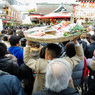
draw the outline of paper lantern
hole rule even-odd
[[[84,6],[84,2],[81,2],[81,7],[83,7]]]
[[[93,3],[91,1],[89,4],[90,9],[93,5]]]
[[[94,1],[92,7],[95,8],[95,3]]]
[[[84,2],[84,5],[82,6],[86,7],[87,6],[87,2]]]
[[[77,7],[74,5],[73,8],[74,9]]]
[[[75,11],[73,11],[74,16],[75,15]]]

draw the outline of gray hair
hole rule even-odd
[[[56,59],[50,62],[47,67],[46,76],[46,85],[45,83],[46,88],[52,90],[50,91],[59,92],[62,90],[66,89],[68,87],[70,78],[72,74],[72,72],[71,65],[64,59],[59,58],[61,59]]]

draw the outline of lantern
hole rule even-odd
[[[83,7],[84,6],[84,2],[81,2],[81,7]]]
[[[74,5],[73,8],[74,9],[77,7]]]
[[[93,2],[93,6],[91,7],[95,8],[95,2]]]
[[[87,6],[87,2],[84,2],[84,5],[82,6],[86,7]]]
[[[75,15],[75,11],[73,11],[74,16]]]
[[[93,5],[93,3],[91,1],[89,4],[90,9]]]

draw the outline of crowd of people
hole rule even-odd
[[[0,40],[0,90],[0,94],[3,95],[95,95],[95,67],[95,36],[94,31],[91,30],[90,27],[87,29],[87,35],[84,39],[81,35],[79,37],[75,38],[71,41],[64,42],[60,43],[43,43],[28,41],[24,36],[23,31],[28,29],[29,28],[22,29],[22,26],[18,29],[17,29],[13,27],[9,27],[9,29],[1,31]]]

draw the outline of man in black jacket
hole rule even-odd
[[[79,95],[75,89],[68,87],[69,83],[72,79],[71,77],[72,73],[71,65],[64,59],[55,59],[49,63],[47,67],[46,76],[46,81],[45,85],[46,89],[45,91],[40,91],[33,94],[34,95]]]
[[[17,76],[19,68],[18,65],[9,58],[5,56],[7,52],[7,47],[4,43],[0,42],[0,70],[7,72],[10,74],[15,75]]]
[[[92,58],[94,49],[95,49],[95,34],[91,36],[90,39],[90,43],[91,41],[90,45],[87,46],[85,53],[86,58]]]

